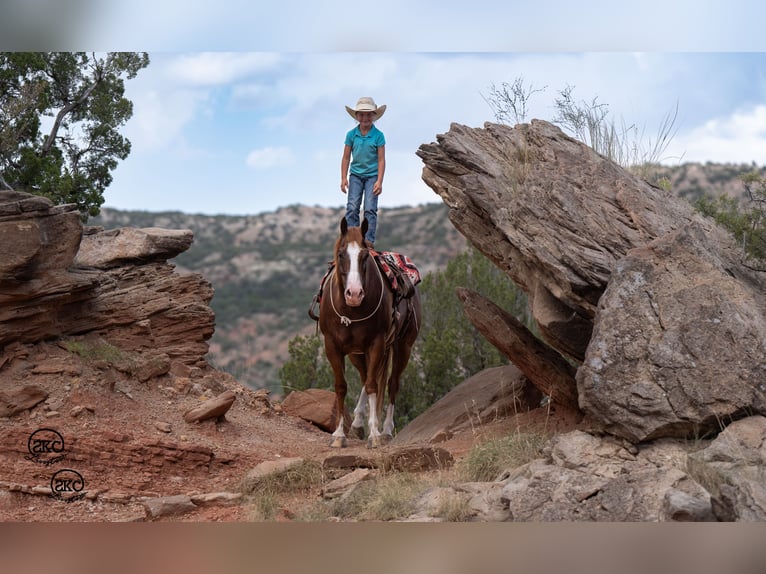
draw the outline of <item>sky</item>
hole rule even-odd
[[[634,126],[644,135],[639,144],[650,146],[664,120],[676,112],[671,143],[660,159],[669,165],[687,162],[766,163],[766,42],[760,30],[766,11],[761,2],[644,1],[641,8],[598,0],[521,2],[394,1],[366,6],[335,1],[300,3],[289,0],[273,3],[232,0],[215,2],[75,1],[82,14],[68,35],[32,34],[42,49],[53,43],[57,49],[136,50],[149,52],[151,64],[126,84],[126,95],[133,103],[134,115],[121,131],[132,143],[131,155],[115,169],[103,206],[120,209],[239,215],[261,213],[296,203],[336,207],[346,204],[340,189],[340,166],[344,136],[356,124],[344,109],[362,96],[371,96],[388,110],[376,124],[386,136],[386,174],[380,208],[441,201],[421,180],[422,164],[416,149],[448,131],[452,121],[476,128],[496,119],[489,103],[491,88],[520,79],[532,90],[526,119],[555,119],[554,101],[569,87],[576,100],[605,104],[616,124]],[[59,4],[44,0],[11,0],[5,13],[18,19],[17,33],[33,9],[48,10],[51,30],[60,30],[61,19],[51,12]]]

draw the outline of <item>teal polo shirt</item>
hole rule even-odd
[[[377,156],[378,148],[385,145],[385,138],[383,133],[373,124],[367,135],[362,135],[358,125],[346,134],[345,145],[351,146],[352,158],[350,169],[350,173],[359,177],[366,178],[378,175],[378,158]]]

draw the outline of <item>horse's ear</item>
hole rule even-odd
[[[361,233],[363,237],[363,239],[366,235],[369,225],[369,221],[365,218],[364,217],[361,227]]]
[[[340,226],[341,235],[345,235],[347,232],[348,228],[348,224],[345,216],[341,219]]]

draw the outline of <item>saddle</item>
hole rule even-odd
[[[377,252],[371,249],[370,252],[383,275],[387,278],[394,293],[394,310],[402,300],[411,298],[415,292],[415,287],[421,280],[420,272],[409,257],[395,252]],[[320,283],[318,291],[313,298],[308,313],[313,320],[318,321],[319,317],[314,313],[314,309],[320,302],[325,284],[334,269],[334,261],[329,261],[327,270]]]

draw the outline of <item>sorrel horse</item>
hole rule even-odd
[[[344,216],[340,223],[340,234],[335,243],[333,270],[326,281],[327,287],[320,301],[319,327],[324,337],[325,352],[334,373],[336,406],[339,422],[329,446],[337,448],[345,447],[347,443],[344,427],[344,403],[347,392],[347,383],[345,377],[345,359],[346,355],[359,372],[363,387],[355,409],[350,431],[363,438],[364,415],[369,411],[368,425],[369,429],[368,447],[375,448],[392,439],[394,428],[394,406],[402,374],[409,360],[412,347],[417,337],[421,320],[421,308],[417,289],[411,297],[399,301],[394,309],[395,294],[390,284],[381,271],[364,238],[368,225],[367,219],[363,220],[361,227],[349,227]],[[386,386],[389,400],[382,432],[378,428],[382,413]]]

